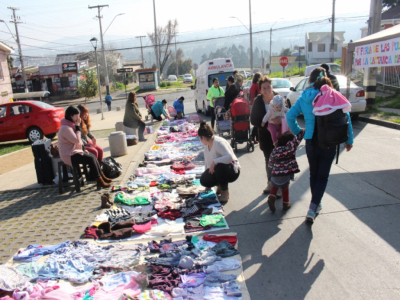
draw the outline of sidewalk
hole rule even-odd
[[[10,167],[6,165],[18,160],[24,160],[27,164],[21,167],[0,175],[0,191],[35,189],[57,188],[57,185],[43,185],[37,183],[36,174],[31,147],[5,156],[0,158],[0,164],[3,170]],[[91,115],[92,131],[98,131],[102,130],[104,135],[97,139],[97,143],[104,149],[104,157],[110,156],[110,153],[108,141],[108,135],[115,130],[115,124],[122,121],[124,114],[124,110],[119,111],[113,111],[104,113],[105,120],[101,120],[101,114]],[[138,156],[138,153],[146,152],[148,147],[153,143],[155,134],[146,136],[148,142],[141,142],[134,146],[128,147],[128,154],[124,156],[115,159],[122,164],[125,173],[127,169],[132,163],[144,158]],[[124,176],[124,174],[115,180],[120,181]],[[146,114],[146,110],[142,109],[141,111],[144,116]],[[147,122],[146,125],[155,125],[150,122]],[[161,123],[154,123],[158,126]],[[145,151],[141,149],[146,149]]]

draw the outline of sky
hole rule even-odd
[[[154,31],[153,0],[147,0],[50,0],[0,0],[0,18],[8,22],[12,13],[6,6],[12,6],[20,8],[17,13],[23,23],[19,25],[19,32],[23,46],[23,51],[37,49],[29,46],[39,47],[45,45],[60,53],[66,49],[72,50],[74,45],[90,45],[87,36],[99,36],[99,22],[95,17],[98,9],[88,9],[88,6],[108,4],[101,12],[104,32],[117,14],[124,13],[116,18],[111,25],[105,35],[105,42],[146,34]],[[240,22],[248,27],[249,21],[249,10],[248,1],[242,0],[155,0],[157,26],[164,25],[170,20],[177,19],[179,23],[179,32],[194,32],[213,29],[209,36],[218,35],[218,29],[223,27],[244,28]],[[257,30],[268,29],[275,22],[274,29],[291,22],[301,23],[313,18],[328,18],[332,12],[332,0],[289,0],[281,1],[251,0],[252,24]],[[368,16],[369,12],[370,0],[336,0],[336,16]],[[0,41],[8,42],[12,46],[17,47],[4,23],[0,23]],[[16,32],[13,23],[7,23],[12,33]],[[330,31],[329,26],[324,26],[323,31]],[[321,30],[317,26],[315,31]]]

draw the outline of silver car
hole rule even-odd
[[[191,74],[185,74],[183,78],[183,83],[184,83],[188,82],[193,83],[193,78]]]

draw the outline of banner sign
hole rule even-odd
[[[64,73],[71,72],[76,72],[78,71],[78,67],[76,62],[71,62],[73,63],[63,63],[62,65],[62,69]]]
[[[354,53],[354,67],[357,68],[380,67],[385,66],[395,66],[400,65],[400,39],[390,39],[390,40],[374,43],[362,46],[356,47]]]

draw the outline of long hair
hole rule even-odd
[[[126,100],[132,103],[135,103],[135,97],[136,93],[132,91],[133,92],[130,92],[128,96],[128,100]]]
[[[91,128],[90,116],[88,108],[85,106],[80,104],[79,106],[78,104],[78,108],[80,112],[81,123],[81,127],[84,134],[87,134],[89,129]],[[87,113],[87,116],[88,114],[87,120],[84,120],[83,116]]]
[[[318,67],[313,70],[312,71],[309,78],[309,83],[312,84],[313,82],[313,86],[311,86],[315,89],[320,90],[322,86],[326,84],[332,88],[333,88],[333,86],[330,80],[327,76],[326,71],[325,69],[321,67]]]

